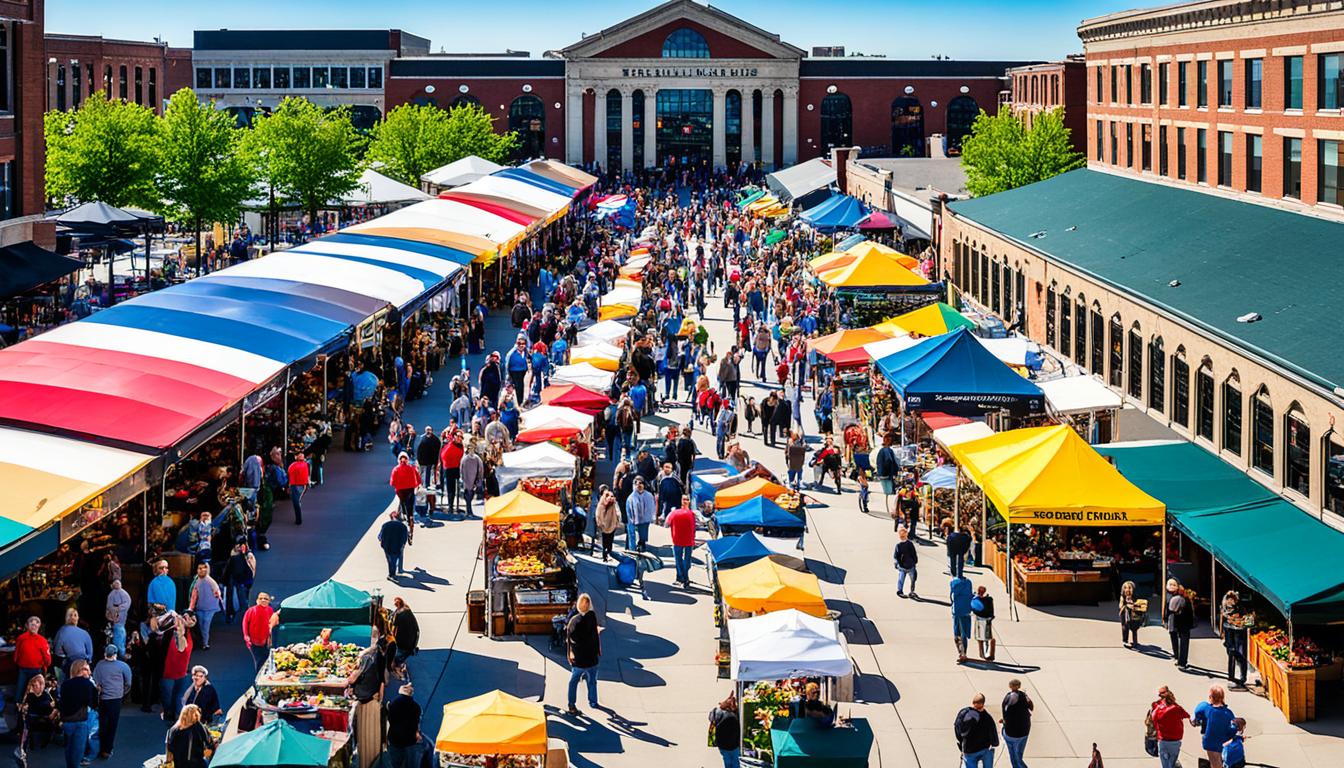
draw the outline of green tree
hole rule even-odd
[[[363,164],[360,157],[364,140],[352,125],[348,108],[326,111],[303,98],[292,97],[283,100],[272,114],[258,118],[243,142],[246,155],[255,165],[259,179],[279,201],[297,204],[314,220],[320,207],[338,200],[356,188]]]
[[[424,173],[467,156],[475,155],[494,162],[504,162],[519,144],[516,133],[499,134],[494,131],[493,118],[478,105],[461,105],[446,111],[434,106],[407,104],[394,108],[372,130],[368,158],[382,163],[382,171],[388,175],[416,187]]]
[[[1056,109],[1036,115],[1031,129],[1026,128],[1019,117],[1006,109],[992,116],[982,111],[973,123],[971,134],[962,143],[962,165],[967,174],[967,189],[974,197],[989,195],[1044,180],[1085,165],[1085,157],[1073,149],[1068,128],[1063,125],[1062,110]]]
[[[46,147],[46,189],[51,198],[67,202],[87,202],[100,201],[117,207],[132,206],[154,209],[159,207],[154,181],[157,171],[155,116],[150,108],[117,100],[110,100],[100,91],[88,97],[77,110],[48,112],[44,117],[44,131]]]
[[[156,181],[164,212],[173,218],[190,223],[196,235],[197,251],[201,249],[200,234],[204,224],[231,221],[238,216],[241,204],[253,191],[256,170],[240,151],[241,131],[235,125],[235,119],[226,112],[215,109],[212,104],[202,104],[191,89],[185,88],[173,94],[158,127],[159,174]]]

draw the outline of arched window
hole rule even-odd
[[[419,106],[438,106],[436,101],[433,97],[426,95],[421,95],[412,99],[411,104]]]
[[[1195,432],[1197,436],[1202,437],[1212,442],[1214,438],[1214,380],[1211,361],[1205,357],[1196,375],[1195,394]]]
[[[852,122],[853,116],[851,100],[845,93],[834,93],[826,96],[822,101],[820,109],[821,146],[828,151],[835,147],[849,146],[852,142]]]
[[[1335,431],[1332,423],[1323,439],[1324,481],[1324,509],[1336,515],[1344,516],[1344,436]]]
[[[1002,278],[1003,282],[1002,291],[1002,316],[1007,324],[1011,325],[1014,320],[1012,311],[1013,291],[1013,276],[1009,265],[1005,256],[1005,260],[1002,265]]]
[[[1274,415],[1267,388],[1262,385],[1251,399],[1252,421],[1251,446],[1250,458],[1252,467],[1272,475],[1274,471],[1274,453],[1275,449],[1274,428]]]
[[[1243,405],[1241,388],[1238,374],[1234,370],[1223,383],[1223,420],[1222,448],[1238,456],[1242,456],[1242,437]]]
[[[725,140],[726,160],[729,168],[736,168],[741,161],[742,135],[742,97],[740,92],[736,90],[729,90],[725,97]]]
[[[980,259],[978,244],[973,246],[970,255],[970,280],[966,290],[972,295],[978,297],[979,289]]]
[[[1107,381],[1109,385],[1118,389],[1123,386],[1124,358],[1124,337],[1122,319],[1117,312],[1111,318],[1109,324],[1110,369]]]
[[[1311,438],[1311,431],[1304,413],[1299,403],[1293,402],[1284,417],[1285,454],[1284,461],[1284,486],[1294,490],[1305,496],[1310,496]]]
[[[1002,306],[1000,301],[1001,295],[1000,264],[997,259],[991,262],[990,270],[991,272],[991,284],[989,298],[989,303],[991,311],[1002,316],[1001,310]]]
[[[1100,304],[1094,300],[1090,316],[1091,333],[1090,344],[1090,367],[1092,374],[1103,375],[1104,369],[1105,330]]]
[[[665,40],[661,54],[663,58],[710,58],[709,47],[704,37],[694,30],[687,28],[679,28],[670,34]]]
[[[461,94],[454,99],[450,105],[450,109],[465,106],[473,106],[480,107],[481,103],[478,98],[470,94]]]
[[[1160,412],[1164,412],[1165,402],[1165,383],[1166,359],[1162,336],[1156,336],[1149,342],[1148,403],[1149,408]]]
[[[1066,288],[1061,297],[1060,304],[1059,341],[1058,349],[1066,361],[1072,358],[1073,314],[1072,310],[1073,304],[1070,288]]]
[[[611,89],[607,92],[606,101],[606,157],[597,159],[608,169],[622,169],[622,144],[621,140],[622,124],[622,101],[620,92],[616,89]]]
[[[1128,357],[1128,394],[1133,398],[1141,402],[1143,378],[1143,344],[1141,336],[1141,329],[1139,323],[1135,322],[1129,332],[1128,337],[1129,352]]]
[[[981,254],[980,287],[978,297],[982,303],[988,304],[990,276],[990,258],[987,251]]]
[[[523,95],[514,99],[509,108],[509,130],[518,133],[519,146],[515,153],[517,159],[542,157],[545,153],[545,116],[544,105],[538,97],[530,95]]]
[[[1172,357],[1172,400],[1171,413],[1173,422],[1184,427],[1189,427],[1189,368],[1184,347],[1179,347]]]
[[[1046,337],[1044,342],[1049,346],[1053,346],[1058,347],[1056,336],[1057,325],[1056,318],[1056,291],[1053,283],[1047,287],[1046,295],[1045,316],[1046,327],[1045,330]]]
[[[970,134],[972,125],[979,113],[979,108],[975,100],[969,96],[963,95],[952,99],[947,108],[946,130],[948,147],[959,150],[963,139],[966,135]]]
[[[356,130],[362,133],[366,133],[372,129],[382,118],[382,114],[378,107],[369,105],[356,105],[351,108],[350,113],[351,123]]]
[[[924,153],[924,133],[923,108],[919,99],[908,97],[900,97],[891,102],[891,150],[895,157],[922,157]]]
[[[631,128],[633,145],[632,150],[632,159],[633,165],[636,169],[645,167],[644,152],[646,123],[645,122],[645,97],[643,89],[636,89],[632,94],[632,124]],[[619,146],[620,141],[618,137],[615,143]],[[608,146],[611,146],[610,140]]]
[[[1080,292],[1076,300],[1074,358],[1075,363],[1081,367],[1085,366],[1087,358],[1087,307],[1085,296]]]

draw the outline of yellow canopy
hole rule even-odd
[[[620,360],[603,354],[592,347],[581,347],[571,351],[569,364],[587,363],[603,371],[614,372],[620,368]]]
[[[953,446],[949,449],[956,461],[981,488],[1010,523],[1104,527],[1164,524],[1166,506],[1129,482],[1067,424],[1007,431]]]
[[[890,337],[896,337],[909,336],[910,334],[907,330],[896,323],[896,319],[892,318],[871,326],[871,328],[885,334]]]
[[[501,755],[544,754],[547,749],[546,714],[541,704],[523,700],[500,691],[496,690],[473,698],[444,705],[442,723],[434,746],[439,750],[450,753],[480,755]]]
[[[845,253],[861,258],[872,254],[883,255],[893,259],[906,268],[913,269],[918,266],[919,262],[916,258],[902,253],[893,248],[874,241],[866,240],[848,248]]]
[[[787,488],[763,478],[753,478],[744,482],[718,491],[715,496],[715,509],[725,509],[743,503],[759,496],[763,496],[773,501],[779,496],[787,492]]]
[[[485,500],[485,508],[484,525],[507,525],[523,523],[536,523],[559,522],[561,509],[557,505],[551,504],[518,488],[502,495]]]
[[[739,568],[718,571],[719,585],[726,605],[753,614],[793,609],[819,617],[827,616],[827,608],[821,594],[819,579],[813,574],[795,571],[766,557]]]
[[[636,315],[638,311],[635,306],[624,304],[613,304],[599,307],[599,311],[598,320],[600,321],[620,319]]]
[[[833,251],[809,260],[809,266],[814,273],[818,273],[838,269],[853,263],[859,257],[851,253],[840,251]]]
[[[775,197],[768,194],[749,204],[745,209],[752,212],[757,212],[779,205],[779,200]]]
[[[895,335],[917,334],[925,337],[945,334],[959,327],[974,327],[973,322],[966,318],[952,307],[939,302],[903,314],[887,320],[873,327],[881,329],[895,328]]]
[[[929,285],[928,281],[900,264],[896,259],[882,254],[871,254],[860,258],[843,268],[818,273],[818,277],[822,282],[835,287],[907,286],[918,286]]]

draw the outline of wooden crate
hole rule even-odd
[[[1252,640],[1250,656],[1255,659],[1253,664],[1259,672],[1268,698],[1285,716],[1289,724],[1315,720],[1317,669],[1297,670],[1291,669],[1271,656],[1267,647],[1257,640]]]
[[[1110,598],[1111,586],[1107,573],[1100,571],[1026,571],[1014,564],[1013,588],[1015,600],[1024,605],[1093,605]]]
[[[984,558],[984,563],[990,567],[1002,583],[1006,584],[1007,580],[1007,555],[1005,551],[1000,549],[995,541],[991,540],[986,540],[983,546]]]

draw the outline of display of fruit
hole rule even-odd
[[[538,576],[548,571],[548,565],[535,555],[520,555],[515,557],[498,560],[496,564],[498,574],[509,576]]]
[[[799,506],[801,500],[798,494],[790,491],[782,493],[774,499],[774,503],[785,509],[793,509]]]

